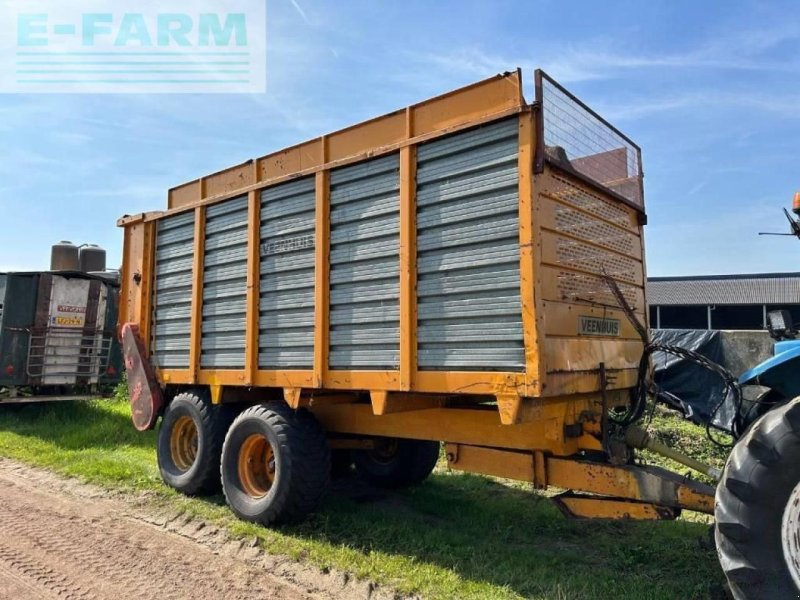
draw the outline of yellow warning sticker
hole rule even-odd
[[[83,317],[78,317],[56,316],[54,319],[55,325],[60,326],[66,326],[79,327],[83,326],[84,322]]]

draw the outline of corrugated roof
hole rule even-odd
[[[647,300],[650,305],[727,305],[750,304],[800,304],[800,273],[769,273],[765,274],[753,274],[685,277],[663,277],[647,278]]]

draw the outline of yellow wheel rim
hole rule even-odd
[[[374,461],[383,464],[388,464],[394,459],[398,449],[398,440],[394,438],[377,438],[373,449],[371,450],[370,455]]]
[[[198,431],[191,417],[181,415],[175,423],[172,429],[170,437],[170,448],[172,461],[179,470],[184,471],[189,470],[194,463],[197,457],[198,447]]]
[[[274,482],[276,475],[275,455],[272,447],[266,437],[260,434],[252,434],[243,442],[238,459],[238,475],[243,489],[251,498],[261,498],[268,494]]]

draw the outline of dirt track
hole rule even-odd
[[[372,585],[351,581],[341,575],[321,573],[313,568],[264,554],[252,543],[230,540],[224,532],[202,522],[132,504],[123,497],[114,497],[97,488],[57,477],[48,472],[0,459],[0,598],[7,599],[151,599],[216,598],[239,599],[283,599],[375,597]]]

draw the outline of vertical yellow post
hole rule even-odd
[[[260,265],[260,195],[258,191],[251,191],[248,195],[248,230],[247,271],[245,357],[245,382],[248,386],[253,384],[258,368],[259,342]]]
[[[190,330],[190,351],[189,358],[191,383],[196,383],[200,364],[202,327],[203,278],[205,235],[205,207],[197,207],[195,211],[194,232],[194,244],[191,301]]]
[[[130,307],[130,287],[132,280],[132,272],[134,265],[133,257],[131,255],[130,240],[133,230],[132,226],[123,227],[123,252],[122,250],[123,261],[122,268],[120,272],[120,284],[118,312],[118,323],[121,324],[132,321],[132,307]],[[120,329],[118,324],[116,332],[119,338]]]
[[[141,306],[141,333],[147,356],[151,354],[151,340],[153,301],[153,296],[155,289],[155,263],[156,241],[156,221],[144,223],[144,233],[141,288],[142,299]]]
[[[416,146],[407,146],[400,149],[400,295],[399,299],[400,315],[400,390],[412,390],[417,364],[417,313],[416,288]]]
[[[535,257],[534,252],[538,252],[534,220],[534,193],[533,174],[535,147],[535,132],[533,114],[530,110],[519,115],[519,150],[518,155],[519,199],[520,278],[523,330],[526,365],[526,394],[531,395],[538,392],[541,384],[536,303],[535,298]]]
[[[315,234],[315,313],[313,378],[315,387],[323,387],[328,367],[329,323],[329,248],[330,226],[329,179],[330,172],[326,170],[316,173],[315,202],[316,225]]]

